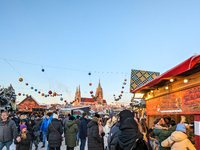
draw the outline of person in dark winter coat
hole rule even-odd
[[[118,122],[115,123],[115,124],[111,129],[108,139],[108,143],[107,150],[116,150],[118,141],[118,135],[120,132],[119,128],[120,124],[119,120]]]
[[[88,150],[101,150],[105,149],[103,147],[103,141],[99,134],[98,122],[100,119],[101,118],[94,117],[92,121],[88,123],[87,128],[88,126]]]
[[[18,138],[15,138],[14,142],[16,145],[16,150],[29,150],[31,141],[31,136],[28,132],[27,130],[27,126],[23,124],[20,126],[20,132],[18,136],[16,137]]]
[[[74,148],[76,145],[77,138],[77,134],[79,130],[77,124],[73,121],[76,119],[72,116],[70,116],[69,119],[70,120],[66,123],[65,128],[65,143],[67,146],[67,150],[74,150]]]
[[[39,134],[40,136],[40,129],[38,125],[36,125],[34,120],[30,120],[29,123],[30,121],[31,130],[31,134],[32,142],[30,146],[30,149],[32,149],[32,145],[34,144],[35,146],[35,150],[39,149],[38,148],[37,138]]]
[[[7,150],[9,149],[10,145],[11,145],[14,138],[16,137],[17,133],[16,129],[16,125],[14,121],[8,118],[8,113],[6,112],[2,112],[1,116],[0,125],[0,150],[3,149],[4,146],[8,147],[7,148]]]
[[[35,119],[36,126],[37,125],[40,127],[43,121],[40,117],[40,114],[39,116],[38,114],[37,119]]]
[[[118,135],[118,143],[117,150],[128,150],[135,149],[146,150],[148,149],[146,145],[146,149],[140,147],[135,143],[138,141],[143,141],[143,135],[139,130],[139,125],[134,118],[134,113],[128,110],[124,110],[119,114],[120,118],[120,123],[121,123],[119,127],[120,131],[121,131]]]
[[[48,126],[47,131],[47,138],[49,145],[50,150],[60,150],[60,147],[62,143],[62,137],[63,129],[61,124],[59,120],[58,119],[58,115],[54,114],[53,117],[53,118],[51,122]]]
[[[80,119],[79,126],[79,137],[81,142],[80,149],[80,150],[84,150],[85,148],[86,139],[88,138],[87,131],[87,117],[86,113],[83,113],[82,116],[84,116]]]

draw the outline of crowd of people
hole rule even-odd
[[[38,115],[35,118],[35,115],[27,116],[23,114],[16,116],[13,115],[9,116],[7,112],[2,112],[0,124],[0,150],[2,150],[4,146],[9,150],[10,145],[14,142],[16,145],[16,150],[31,150],[34,143],[35,150],[46,148],[49,150],[60,150],[63,141],[65,140],[66,150],[73,150],[76,146],[80,145],[80,150],[86,150],[86,142],[88,142],[88,150],[155,150],[156,148],[159,150],[196,150],[187,134],[189,127],[187,123],[182,121],[177,124],[169,117],[163,118],[159,118],[154,121],[154,125],[150,128],[148,127],[146,118],[139,119],[135,117],[135,114],[129,110],[124,110],[115,116],[102,116],[97,113],[91,118],[89,119],[86,113],[83,113],[81,117],[77,115],[76,119],[73,115],[68,114],[68,116],[63,118],[55,112],[51,115],[42,116]],[[39,142],[42,142],[42,148],[38,146]]]

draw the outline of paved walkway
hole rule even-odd
[[[66,148],[65,141],[62,142],[61,150],[66,150]],[[39,145],[38,150],[47,150],[47,147],[43,148],[41,148],[42,144],[42,142],[40,142]],[[17,150],[15,148],[15,144],[13,143],[10,148],[10,150]],[[73,149],[75,150],[80,150],[79,146],[78,146]],[[87,145],[87,141],[86,144],[85,150],[88,150]],[[33,147],[32,150],[35,150],[35,147],[33,143]],[[6,147],[4,147],[3,150],[6,150]],[[46,144],[47,146],[47,141]],[[80,145],[80,142],[79,143]]]

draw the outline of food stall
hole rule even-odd
[[[148,120],[148,125],[152,127],[154,119],[161,117],[170,116],[172,120],[173,120],[177,123],[179,123],[181,119],[181,116],[185,116],[188,123],[190,124],[194,124],[194,130],[191,130],[195,136],[194,142],[197,150],[200,150],[200,55],[195,55],[186,60],[180,64],[171,69],[157,77],[151,81],[136,89],[131,92],[135,94],[140,93],[144,95],[143,99],[146,101],[146,112]]]

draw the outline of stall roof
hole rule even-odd
[[[169,70],[152,80],[153,81],[148,82],[142,86],[132,91],[132,93],[143,93],[148,91],[152,89],[152,87],[157,86],[162,86],[167,82],[169,82],[169,79],[176,76],[188,76],[192,74],[193,73],[199,72],[200,71],[199,67],[200,67],[199,61],[200,63],[200,55],[195,55],[186,60],[173,68]]]

